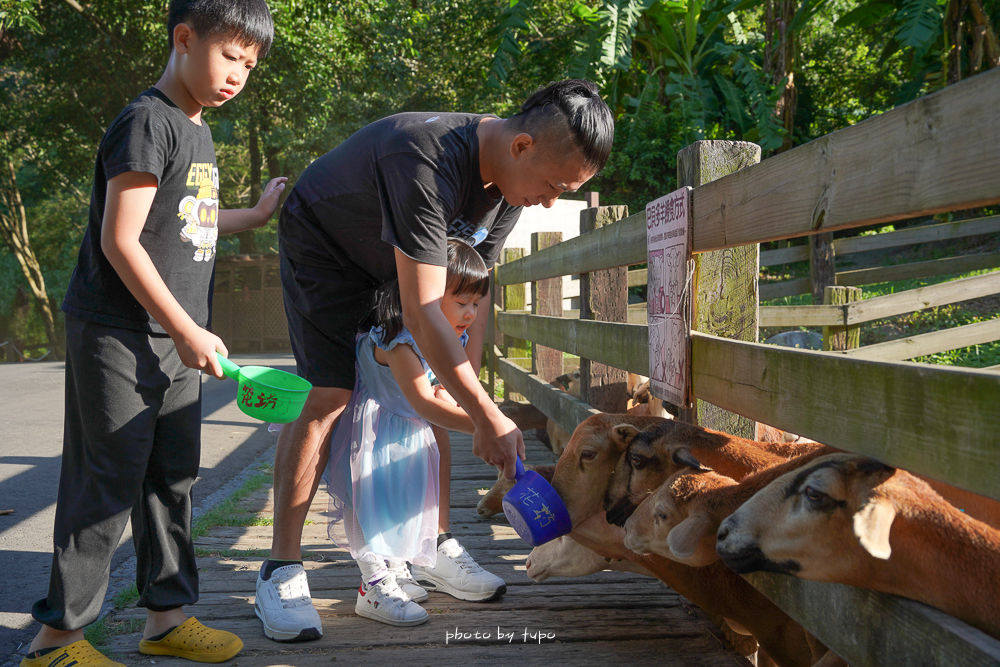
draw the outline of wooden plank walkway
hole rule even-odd
[[[242,653],[229,664],[242,667],[327,665],[332,662],[353,665],[405,665],[442,667],[480,665],[608,665],[626,658],[631,666],[656,665],[663,667],[731,667],[751,665],[732,648],[702,611],[656,580],[636,575],[604,572],[581,578],[558,578],[535,584],[526,576],[524,563],[531,549],[510,528],[502,514],[483,522],[474,507],[495,480],[495,473],[471,453],[471,436],[452,434],[453,461],[451,526],[454,533],[481,565],[505,579],[508,593],[493,603],[468,603],[434,591],[423,605],[430,615],[429,622],[413,628],[394,628],[353,614],[360,573],[349,555],[326,538],[327,495],[321,488],[312,505],[302,541],[313,599],[323,620],[325,637],[317,641],[297,644],[278,644],[265,638],[252,608],[255,583],[262,557],[199,556],[201,600],[185,612],[214,627],[236,632],[246,644]],[[202,550],[266,550],[270,547],[271,525],[216,528],[195,543]],[[155,664],[159,667],[190,667],[190,661],[140,655],[137,650],[140,633],[112,636],[106,647],[128,665]],[[269,486],[241,500],[241,511],[256,512],[269,525],[273,504]],[[526,439],[529,463],[553,462],[556,458],[543,444],[531,437]],[[145,618],[145,610],[131,608],[117,613],[113,621]]]

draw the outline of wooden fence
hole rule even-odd
[[[990,372],[778,347],[735,339],[750,328],[756,341],[757,310],[736,297],[745,285],[756,299],[756,272],[733,272],[725,279],[742,285],[715,284],[715,293],[696,285],[697,330],[692,333],[691,377],[695,397],[717,407],[1000,500],[1000,376]],[[1000,104],[1000,70],[994,70],[721,178],[703,146],[693,176],[687,170],[680,183],[696,185],[691,194],[693,247],[703,265],[715,254],[729,262],[741,253],[757,263],[757,243],[999,203],[1000,189],[992,176],[1000,167],[1000,126],[993,115]],[[1000,642],[924,604],[870,591],[758,572],[746,578],[852,665],[1000,665]],[[627,322],[627,313],[615,321],[490,311],[499,333],[531,341],[533,352],[542,345],[619,369],[649,375],[647,327]],[[645,213],[639,212],[497,268],[494,281],[499,288],[569,275],[616,270],[646,261]],[[577,400],[506,359],[496,358],[493,365],[508,387],[526,397],[569,431],[596,410],[593,402]],[[842,324],[889,306],[874,299],[836,308]],[[705,331],[731,320],[740,320],[728,339]],[[822,323],[833,311],[809,310],[807,315]],[[961,284],[981,289],[996,277]],[[942,300],[946,287],[923,295]],[[699,282],[709,272],[699,267]]]
[[[226,344],[230,352],[250,353],[255,352],[288,351],[290,346],[280,279],[278,255],[254,257],[230,257],[218,259],[216,265],[213,298],[212,329]]]
[[[968,237],[1000,233],[1000,215],[990,217],[929,225],[874,235],[833,240],[834,255],[838,258],[851,254],[929,243],[934,243]],[[836,272],[836,284],[842,286],[859,286],[899,280],[969,272],[1000,267],[1000,252],[987,252],[897,265]],[[760,288],[761,302],[783,297],[810,293],[811,283],[809,277],[763,284]],[[760,252],[761,266],[775,266],[809,259],[809,246],[800,245]]]

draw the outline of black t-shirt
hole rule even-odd
[[[151,88],[131,102],[110,125],[98,149],[88,223],[62,308],[68,314],[78,318],[117,327],[160,333],[166,332],[139,303],[125,285],[102,251],[101,230],[109,179],[126,172],[146,172],[158,177],[157,190],[139,240],[171,293],[197,324],[203,327],[209,324],[215,251],[218,232],[218,196],[219,178],[211,132],[206,124],[196,125],[159,90]]]
[[[477,127],[482,115],[450,113],[402,113],[372,123],[308,166],[288,196],[279,226],[281,251],[298,263],[357,272],[381,284],[396,277],[394,247],[420,263],[447,266],[447,237],[461,238],[471,242],[491,268],[520,214],[521,207],[513,207],[501,198],[495,200],[486,191],[480,173]]]

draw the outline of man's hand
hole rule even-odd
[[[502,470],[505,478],[513,480],[515,476],[515,456],[523,460],[525,449],[521,432],[511,420],[505,416],[497,409],[493,411],[485,422],[477,424],[477,428],[473,436],[473,453],[489,464]]]
[[[180,358],[183,364],[187,367],[204,371],[220,379],[224,377],[221,365],[216,355],[216,350],[228,358],[228,351],[222,340],[211,332],[195,325],[182,332],[178,332],[172,336]]]

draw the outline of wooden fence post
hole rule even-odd
[[[628,323],[627,299],[628,295],[627,265],[599,271],[580,274],[580,319],[590,319],[598,321]],[[627,399],[625,388],[626,371],[581,358],[581,399],[602,412],[620,413],[626,411]],[[627,217],[628,211],[626,206],[607,206],[584,209],[581,213],[581,235]]]
[[[822,350],[827,351],[841,351],[851,349],[856,349],[860,347],[860,324],[844,327],[823,327]],[[826,286],[824,292],[823,304],[828,305],[842,305],[861,300],[862,296],[862,289],[858,287]]]
[[[758,295],[759,243],[697,254],[693,302],[693,329],[729,339],[757,342],[759,309]],[[760,161],[761,150],[758,145],[746,142],[714,141],[698,141],[678,152],[677,161],[678,185],[697,187],[728,175]],[[701,400],[697,400],[695,409],[682,411],[678,417],[684,421],[745,438],[754,439],[756,422]]]
[[[503,304],[502,308],[506,311],[524,311],[526,307],[525,285],[521,284],[507,285],[503,287]],[[504,335],[502,348],[505,358],[513,360],[520,365],[523,361],[529,357],[528,341]],[[508,263],[524,257],[526,251],[522,248],[504,248],[504,263]],[[523,400],[522,396],[505,390],[505,398],[517,401]]]
[[[487,371],[487,383],[485,389],[490,397],[496,399],[496,372],[497,364],[496,353],[499,335],[496,329],[496,308],[502,302],[495,283],[496,265],[490,270],[489,280],[490,288],[490,301],[487,313],[487,328],[485,336],[484,355]]]
[[[810,276],[813,304],[825,303],[825,296],[824,291],[826,287],[836,285],[836,266],[832,232],[817,233],[808,237],[810,256]]]
[[[532,313],[536,315],[563,317],[563,284],[562,277],[554,278],[531,282]],[[550,382],[563,373],[563,353],[559,350],[532,344],[532,373]],[[561,242],[562,232],[536,232],[531,234],[531,252],[535,253],[543,249]]]

